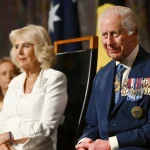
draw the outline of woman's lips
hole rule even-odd
[[[27,58],[19,58],[19,60],[25,60]]]

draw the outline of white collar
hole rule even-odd
[[[127,68],[131,68],[132,65],[136,57],[139,50],[139,44],[138,44],[128,57],[122,61],[121,64]],[[116,61],[116,65],[118,65],[120,62],[118,61]]]

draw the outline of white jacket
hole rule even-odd
[[[4,100],[3,108],[2,109],[0,119],[0,133],[11,131],[15,139],[26,138],[24,137],[29,137],[29,140],[24,144],[19,144],[14,146],[16,150],[56,150],[57,134],[57,128],[63,116],[67,101],[67,82],[66,78],[64,74],[58,71],[52,69],[48,69],[43,71],[41,71],[35,83],[31,93],[24,94],[24,83],[26,78],[26,74],[24,72],[12,80],[10,84]]]

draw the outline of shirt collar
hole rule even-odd
[[[135,48],[127,58],[122,61],[121,64],[127,68],[131,68],[132,65],[136,57],[139,50],[139,46],[138,44]],[[118,61],[116,61],[116,64],[117,66],[120,62]]]

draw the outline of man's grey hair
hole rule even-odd
[[[116,16],[120,16],[122,20],[122,27],[126,29],[127,29],[128,33],[128,35],[130,35],[136,32],[137,32],[137,23],[136,25],[134,14],[130,8],[122,6],[114,6],[107,8],[101,15],[99,19],[99,26],[100,28],[100,24],[103,20],[104,18],[105,20],[105,16],[116,15]]]

